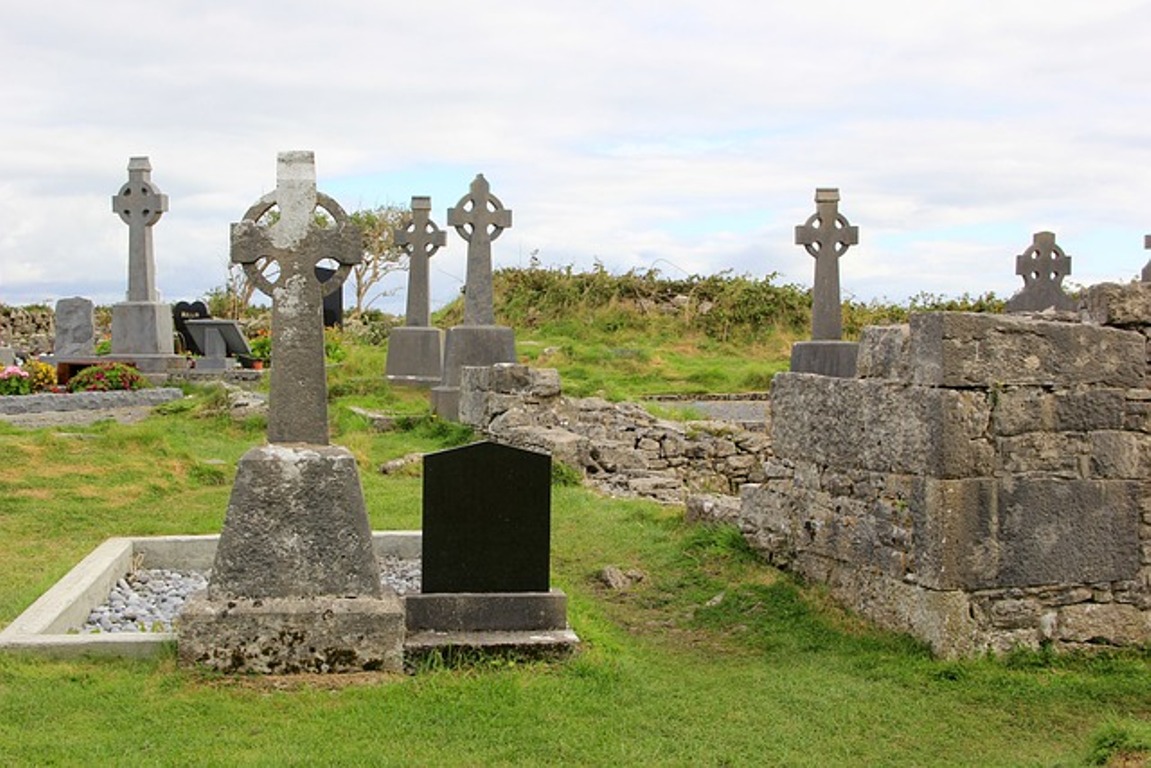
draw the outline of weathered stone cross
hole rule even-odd
[[[1141,277],[1142,282],[1151,282],[1151,261],[1150,259],[1143,269]],[[1151,249],[1151,235],[1145,235],[1145,249]]]
[[[1064,278],[1071,273],[1071,258],[1055,243],[1055,234],[1051,232],[1038,232],[1033,234],[1032,246],[1016,257],[1016,274],[1023,278],[1024,287],[1007,302],[1005,308],[1009,312],[1042,311],[1051,308],[1058,310],[1073,310],[1077,307],[1076,301],[1063,292],[1061,285]]]
[[[429,260],[446,242],[446,234],[430,219],[431,203],[429,196],[413,196],[411,201],[412,221],[406,228],[395,233],[395,244],[405,247],[409,254],[409,276],[405,324],[409,327],[430,327],[430,289]]]
[[[152,227],[168,209],[168,197],[160,192],[151,182],[151,165],[148,157],[131,157],[128,165],[129,179],[112,199],[113,210],[129,228],[129,275],[127,297],[128,302],[154,302],[158,300],[155,288],[155,264],[153,246]]]
[[[858,244],[858,227],[850,225],[845,217],[838,212],[839,192],[837,188],[817,188],[815,196],[818,211],[795,229],[795,243],[803,246],[816,261],[813,289],[812,340],[839,340],[842,336],[842,316],[838,260],[850,246]]]
[[[297,151],[278,154],[277,188],[248,209],[242,221],[231,226],[231,260],[242,265],[247,275],[260,290],[272,298],[272,363],[269,401],[268,440],[272,443],[328,444],[327,395],[325,375],[322,296],[340,288],[353,266],[362,260],[362,233],[333,198],[316,191],[313,152]],[[339,265],[334,275],[322,283],[315,277],[315,265],[329,258]],[[280,218],[269,226],[258,221],[275,206],[279,207]],[[326,227],[317,221],[316,208],[326,211],[335,222]],[[270,281],[262,270],[271,267],[273,262],[280,274]]]
[[[464,196],[455,207],[448,210],[448,222],[468,244],[464,325],[495,325],[491,259],[491,243],[500,236],[503,230],[512,226],[512,211],[504,208],[500,201],[490,193],[490,186],[482,174],[478,174],[471,184],[469,194]]]

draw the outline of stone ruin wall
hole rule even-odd
[[[771,562],[828,587],[841,602],[885,627],[917,635],[943,656],[960,656],[1050,644],[1057,649],[1151,643],[1151,391],[1148,387],[1147,337],[1151,330],[1151,284],[1091,287],[1082,314],[1018,316],[936,313],[913,316],[908,325],[864,330],[856,379],[839,379],[807,374],[779,374],[773,382],[771,432],[774,454],[765,465],[766,480],[743,487],[740,523],[746,537]]]
[[[612,495],[649,498],[664,503],[683,503],[691,493],[729,495],[732,511],[738,505],[734,497],[744,483],[765,481],[764,466],[770,450],[766,432],[746,430],[725,422],[707,421],[676,422],[657,418],[635,403],[611,403],[601,398],[569,398],[562,395],[558,372],[553,369],[537,369],[517,364],[462,369],[459,419],[494,441],[524,448],[549,451],[554,458],[581,472],[588,483]]]
[[[0,304],[0,346],[11,346],[23,359],[51,352],[55,334],[54,315],[52,308],[39,306],[19,307]]]

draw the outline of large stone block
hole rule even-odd
[[[1085,305],[1088,316],[1098,324],[1134,328],[1151,325],[1151,283],[1137,281],[1125,284],[1105,283],[1090,286],[1087,290]]]
[[[124,302],[113,305],[112,312],[112,354],[117,355],[172,355],[174,351],[174,328],[171,306],[166,303],[142,302]]]
[[[1070,480],[1047,477],[993,479],[945,480],[919,480],[911,507],[915,522],[916,578],[920,584],[935,589],[974,589],[1093,583],[1134,579],[1139,567],[1139,483],[1126,481]]]
[[[439,328],[411,326],[394,328],[389,333],[385,373],[389,383],[422,387],[430,387],[442,381],[443,333]]]
[[[852,380],[788,373],[775,376],[772,388],[772,442],[777,456],[803,459],[838,468],[925,475],[937,477],[961,477],[989,474],[993,468],[993,448],[986,436],[991,409],[985,393],[892,385],[879,380]]]
[[[1080,323],[1055,322],[1003,315],[950,312],[915,314],[910,319],[910,357],[913,383],[934,387],[983,387],[1027,385],[1072,387],[1082,385],[1129,388],[1143,386],[1145,364],[1145,340],[1140,333]]]
[[[378,596],[381,592],[378,565],[372,551],[371,535],[354,455],[343,447],[273,444],[250,449],[240,460],[217,552],[209,588],[211,599],[282,597],[348,596],[353,595]]]
[[[862,378],[871,378],[904,381],[910,381],[909,352],[910,329],[907,324],[890,326],[870,326],[864,328],[861,337],[857,362],[857,377]]]
[[[1083,432],[1122,429],[1128,401],[1127,390],[1111,388],[1097,388],[1075,391],[1052,392],[1040,387],[1014,387],[993,391],[990,397],[993,404],[992,429],[998,436],[1010,436],[1039,431],[1066,432]]]

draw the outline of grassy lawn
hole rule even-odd
[[[913,639],[877,631],[839,609],[821,592],[758,562],[733,528],[686,526],[680,510],[643,502],[604,498],[577,486],[553,488],[553,584],[569,593],[571,623],[584,642],[579,654],[564,663],[494,662],[453,669],[431,666],[414,676],[364,675],[290,678],[226,677],[176,667],[173,653],[155,661],[54,661],[0,654],[0,765],[700,765],[1035,766],[1099,764],[1140,765],[1151,745],[1151,655],[1140,652],[1056,658],[1038,652],[963,661],[938,660]],[[103,539],[116,535],[218,532],[238,456],[264,438],[260,423],[232,424],[203,393],[133,426],[102,423],[86,428],[22,430],[0,425],[0,623],[5,625]],[[373,528],[419,527],[419,470],[384,476],[375,471],[378,464],[414,451],[436,450],[465,438],[458,429],[416,417],[395,433],[373,434],[347,404],[422,415],[422,400],[390,390],[369,373],[380,350],[356,350],[333,376],[333,440],[349,446],[358,458]],[[608,564],[645,575],[628,591],[611,592],[596,576]],[[647,361],[673,359],[672,351],[654,344]],[[624,390],[628,384],[608,376],[606,385]]]

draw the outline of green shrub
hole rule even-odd
[[[9,366],[0,370],[0,395],[26,395],[32,391],[32,380],[30,374],[17,366]]]
[[[134,367],[121,363],[103,363],[82,369],[68,381],[68,388],[70,392],[99,391],[136,390],[150,386],[149,382]]]

